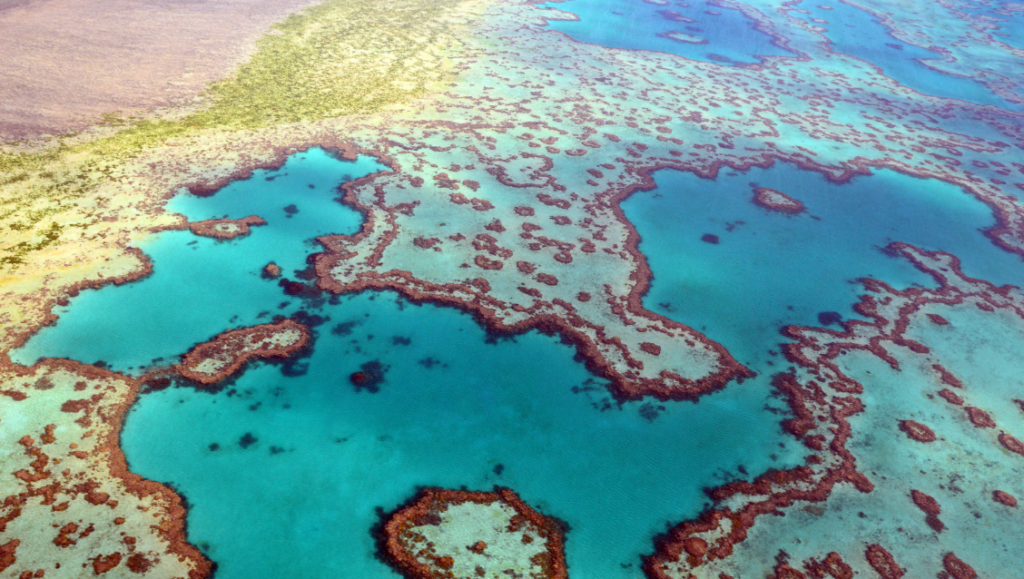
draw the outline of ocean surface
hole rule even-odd
[[[664,52],[695,60],[737,65],[750,65],[760,63],[763,57],[797,55],[774,43],[771,36],[755,27],[755,21],[738,10],[705,2],[653,2],[645,0],[569,0],[548,3],[541,6],[575,14],[579,20],[551,20],[547,26],[577,40],[613,48]],[[1024,106],[1007,101],[980,83],[929,66],[926,62],[938,63],[942,54],[896,39],[878,17],[866,10],[838,0],[834,2],[800,2],[789,14],[821,30],[832,51],[861,59],[898,83],[926,95],[961,100],[980,105],[990,105],[1013,111],[1023,111]],[[1024,16],[994,14],[988,6],[964,11],[987,16],[1000,27],[992,32],[994,39],[1015,47],[1024,46]],[[836,69],[853,77],[863,74],[861,66]],[[678,34],[686,40],[673,39],[672,34]]]
[[[294,317],[312,327],[315,341],[306,356],[281,363],[256,362],[215,392],[180,386],[142,394],[127,416],[121,443],[133,473],[171,485],[188,500],[188,538],[218,565],[217,579],[320,577],[394,578],[397,574],[377,558],[373,526],[422,486],[479,489],[510,486],[532,507],[568,523],[566,553],[572,579],[636,578],[657,534],[707,508],[706,488],[801,463],[805,450],[779,427],[788,414],[771,392],[770,376],[788,366],[778,353],[783,325],[831,326],[854,316],[863,276],[882,280],[897,288],[934,287],[934,280],[881,250],[894,240],[958,255],[965,273],[1000,284],[1024,285],[1024,262],[994,246],[982,233],[995,222],[989,208],[953,185],[882,170],[840,185],[790,164],[723,172],[714,180],[672,170],[655,172],[656,189],[636,193],[621,203],[654,274],[644,307],[693,327],[719,342],[758,376],[692,402],[617,404],[560,339],[531,332],[510,338],[491,337],[470,316],[450,308],[411,304],[390,291],[303,299],[287,296],[277,282],[259,275],[267,262],[276,262],[289,280],[302,276],[320,235],[356,233],[364,216],[339,201],[339,184],[387,169],[368,156],[344,162],[320,148],[292,155],[278,170],[261,170],[205,198],[179,193],[166,207],[192,220],[259,215],[269,223],[228,242],[168,230],[139,245],[153,259],[154,273],[134,283],[86,291],[55,311],[59,319],[10,355],[16,363],[31,364],[41,357],[65,357],[139,376],[149,368],[172,365],[190,348],[226,330],[270,322],[277,315]],[[756,64],[762,57],[789,55],[739,11],[703,3],[660,5],[634,0],[577,0],[545,6],[577,13],[581,21],[552,21],[548,27],[583,41],[616,48],[659,51],[729,65]],[[1007,107],[979,83],[945,75],[922,64],[936,53],[896,41],[871,14],[837,1],[830,10],[803,3],[836,50],[881,67],[886,75],[925,94]],[[754,187],[774,187],[805,204],[806,212],[791,216],[759,207],[752,202]],[[376,392],[353,387],[348,376],[370,364],[380,368],[385,378]],[[687,34],[703,43],[673,41],[669,33]],[[956,342],[940,345],[945,357],[954,357]],[[1017,38],[1007,17],[1007,43]]]
[[[1002,282],[1021,282],[1021,263],[993,246],[979,231],[993,222],[988,208],[951,186],[883,171],[839,186],[791,165],[722,174],[714,181],[667,169],[655,174],[656,190],[637,193],[622,203],[626,215],[635,225],[655,276],[645,306],[707,333],[760,375],[694,403],[612,403],[602,382],[593,378],[559,339],[531,332],[509,339],[492,339],[470,316],[449,308],[410,304],[389,291],[310,301],[286,297],[277,283],[258,274],[273,259],[294,280],[320,233],[356,233],[363,217],[338,201],[338,184],[385,168],[366,156],[347,163],[317,148],[294,156],[278,171],[261,171],[206,198],[180,194],[167,207],[194,220],[258,214],[269,222],[245,237],[223,242],[176,231],[160,233],[141,248],[153,257],[154,274],[135,283],[84,292],[59,311],[59,320],[15,353],[15,360],[27,364],[39,356],[63,356],[137,374],[150,365],[170,364],[193,345],[227,329],[271,321],[272,315],[302,315],[316,333],[311,355],[283,364],[256,363],[216,393],[180,387],[143,394],[128,415],[121,442],[133,472],[171,485],[189,500],[188,537],[219,565],[218,578],[344,575],[391,578],[395,574],[376,558],[372,530],[382,509],[390,511],[424,485],[481,489],[509,485],[533,506],[570,524],[566,552],[574,577],[635,577],[654,536],[671,523],[696,516],[707,504],[703,488],[797,463],[802,451],[779,428],[781,403],[770,396],[770,375],[784,363],[776,353],[783,324],[819,325],[824,311],[852,318],[861,276],[876,276],[900,287],[933,285],[930,278],[879,250],[894,239],[958,253],[967,273]],[[753,205],[753,184],[777,188],[806,204],[806,212],[792,217]],[[367,363],[380,363],[386,377],[377,393],[354,389],[347,377]]]
[[[271,258],[283,266],[287,277],[305,266],[305,255],[316,249],[309,239],[321,232],[355,233],[362,216],[337,202],[337,184],[382,169],[369,158],[344,163],[317,149],[294,156],[279,171],[262,171],[207,198],[177,196],[168,207],[193,219],[258,214],[269,224],[232,241],[216,241],[181,232],[164,232],[142,247],[154,261],[154,274],[132,284],[82,293],[61,310],[58,322],[37,335],[14,356],[25,363],[39,356],[62,356],[136,373],[151,364],[170,364],[193,345],[227,329],[270,321],[270,315],[304,313],[317,334],[311,355],[282,365],[256,363],[218,393],[177,387],[143,394],[128,415],[121,441],[131,469],[146,478],[169,483],[189,500],[188,537],[219,565],[218,578],[305,576],[393,577],[395,572],[376,559],[371,529],[379,519],[378,508],[390,511],[424,485],[488,489],[498,484],[513,488],[531,505],[570,524],[566,553],[575,577],[635,577],[655,535],[677,521],[697,515],[707,504],[703,488],[797,464],[802,452],[779,428],[778,401],[770,398],[766,375],[691,403],[612,403],[602,382],[594,379],[558,339],[533,332],[495,341],[467,315],[448,308],[412,305],[391,293],[367,293],[311,302],[286,297],[275,281],[260,278],[259,271]],[[356,391],[347,376],[374,361],[386,370],[379,392]]]
[[[989,105],[1016,111],[1024,109],[1021,105],[1008,102],[982,84],[966,78],[945,73],[925,63],[930,60],[936,63],[943,57],[939,53],[896,39],[879,17],[865,10],[838,0],[833,2],[803,2],[798,7],[804,12],[792,12],[791,14],[825,30],[822,34],[827,38],[833,51],[855,57],[881,69],[882,73],[902,85],[927,95],[961,100],[982,105]],[[858,71],[850,70],[848,74],[855,75]]]
[[[755,22],[738,10],[712,5],[706,2],[667,2],[663,4],[636,0],[573,0],[569,2],[551,2],[541,6],[574,13],[580,18],[576,21],[556,20],[550,21],[549,28],[566,34],[580,41],[615,48],[664,52],[692,59],[723,64],[752,64],[760,62],[759,56],[794,55],[772,43],[772,37],[754,28]],[[688,40],[673,39],[675,33]]]
[[[743,173],[722,171],[716,179],[703,179],[691,173],[669,170],[654,173],[657,190],[634,194],[620,205],[641,236],[640,248],[655,275],[644,301],[646,308],[694,327],[728,348],[738,360],[756,371],[772,371],[764,365],[775,358],[767,353],[780,343],[779,329],[788,324],[814,326],[829,325],[819,315],[834,312],[842,319],[858,317],[852,308],[864,290],[856,279],[873,276],[901,290],[912,286],[935,287],[934,280],[903,259],[892,258],[881,250],[892,241],[903,241],[926,249],[949,251],[960,257],[964,273],[1000,284],[1024,285],[1024,261],[992,244],[980,231],[995,223],[990,208],[951,185],[937,180],[923,180],[883,169],[841,185],[829,182],[823,175],[780,162],[768,169],[753,168]],[[754,186],[778,189],[805,204],[806,212],[793,216],[762,208],[752,203]],[[702,240],[706,234],[716,236],[718,244]]]

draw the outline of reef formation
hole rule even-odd
[[[531,509],[509,488],[497,488],[492,492],[459,491],[426,487],[409,504],[389,515],[381,530],[382,551],[388,562],[409,579],[433,579],[439,577],[482,577],[486,578],[521,577],[535,579],[564,579],[568,578],[563,550],[563,536],[559,524]]]
[[[12,577],[78,577],[98,575],[196,579],[209,576],[213,564],[185,540],[185,505],[173,489],[130,473],[118,442],[123,417],[138,395],[140,382],[93,366],[62,360],[46,360],[26,369],[0,359],[0,452],[3,456],[0,485],[0,573]]]
[[[266,225],[266,221],[256,215],[252,215],[241,219],[228,219],[228,218],[208,220],[190,223],[189,227],[193,234],[225,240],[250,234],[250,227],[257,226]]]
[[[185,190],[205,195],[312,146],[327,147],[340,156],[372,155],[392,169],[344,184],[341,200],[362,212],[366,220],[359,234],[321,236],[312,269],[318,288],[334,294],[380,289],[468,311],[497,335],[535,330],[562,335],[619,399],[694,400],[753,374],[721,345],[694,328],[647,310],[641,302],[653,276],[638,248],[639,236],[617,205],[628,196],[654,187],[654,170],[689,171],[706,178],[787,161],[839,184],[883,168],[953,184],[991,208],[994,224],[982,233],[998,248],[1024,257],[1024,116],[1017,112],[1021,50],[1004,42],[993,17],[974,15],[958,0],[941,0],[929,8],[932,27],[910,3],[847,2],[877,17],[891,38],[936,53],[920,66],[981,86],[1004,99],[1008,107],[937,97],[906,87],[874,63],[837,52],[823,19],[807,21],[799,2],[715,0],[715,6],[740,12],[792,56],[765,57],[743,66],[581,43],[545,27],[549,21],[573,19],[572,3],[545,9],[530,3],[400,1],[382,7],[370,2],[326,2],[276,28],[234,76],[210,88],[205,103],[36,147],[15,143],[0,153],[3,238],[0,242],[0,352],[14,350],[55,317],[52,310],[83,290],[140,279],[153,267],[137,244],[155,232],[191,226],[162,208],[168,198]],[[867,293],[856,308],[867,321],[841,321],[842,330],[786,326],[782,352],[790,366],[772,380],[792,412],[783,427],[808,449],[804,465],[712,489],[713,505],[696,519],[680,522],[660,539],[643,567],[649,577],[826,576],[926,574],[968,578],[987,565],[998,565],[1017,529],[1024,427],[1012,397],[973,374],[978,365],[941,346],[958,337],[1000,359],[1013,359],[1024,310],[1020,289],[969,278],[953,255],[894,242],[886,251],[931,276],[937,287],[897,289],[883,280],[860,280]],[[134,379],[83,364],[50,360],[22,367],[1,356],[4,385],[0,423],[10,461],[0,528],[0,570],[57,576],[91,566],[96,573],[145,568],[160,576],[206,576],[211,566],[183,537],[184,507],[171,489],[128,474],[116,442],[118,427],[139,386]],[[223,333],[188,353],[176,371],[201,384],[219,382],[254,358],[292,355],[311,337],[299,323],[284,322]],[[410,510],[391,555],[407,573],[439,572],[495,551],[486,539],[456,545],[462,551],[416,553],[399,543],[448,528],[424,524]],[[456,514],[487,509],[532,521],[505,493],[460,495],[438,490],[418,509]],[[757,187],[753,202],[773,211],[802,213],[799,193]],[[192,224],[200,234],[235,236],[256,221]],[[893,520],[878,505],[913,509],[915,519]],[[356,57],[364,49],[388,55],[368,67]],[[987,342],[989,325],[1007,333],[1001,346]],[[837,537],[827,551],[805,537]],[[963,484],[963,472],[986,472],[984,480]],[[566,573],[548,550],[550,573]],[[70,441],[60,457],[47,446]],[[38,528],[61,529],[44,541]],[[699,40],[679,33],[680,45]],[[1011,18],[1012,5],[994,13]]]
[[[274,323],[227,331],[202,344],[196,346],[182,357],[182,363],[174,368],[182,376],[203,385],[210,385],[221,381],[237,372],[251,359],[286,358],[304,348],[310,340],[310,332],[305,326],[290,319],[285,319]]]
[[[765,571],[757,561],[775,558],[775,576],[819,577],[830,568],[843,576],[874,571],[884,577],[900,577],[906,568],[918,575],[922,570],[943,568],[954,577],[973,575],[971,564],[988,564],[983,554],[1004,547],[1020,521],[1006,509],[1016,502],[1010,494],[991,485],[1020,489],[1016,474],[1021,466],[1017,439],[991,417],[1000,415],[1007,423],[1016,424],[1020,417],[1003,411],[1007,402],[984,392],[984,386],[965,383],[944,366],[939,353],[923,343],[936,328],[947,328],[965,312],[1001,317],[1015,328],[1013,343],[990,360],[1011,359],[1024,331],[1024,297],[1019,288],[995,285],[963,275],[956,257],[895,242],[887,250],[935,278],[938,288],[897,290],[879,280],[861,279],[867,291],[855,309],[869,321],[847,320],[842,331],[790,326],[782,332],[793,341],[783,343],[783,354],[794,366],[773,378],[776,389],[787,400],[793,415],[782,426],[801,441],[809,452],[802,467],[766,473],[752,482],[734,482],[709,491],[716,504],[697,519],[677,525],[659,541],[657,552],[645,561],[645,570],[651,578],[736,577]],[[943,440],[942,449],[890,446],[890,451],[870,449],[857,439],[853,424],[866,424],[860,414],[868,414],[873,431],[912,440],[912,445],[934,445]],[[904,380],[927,385],[923,396],[917,392],[890,392],[891,398],[883,403],[869,393],[880,385],[871,374],[882,369],[900,371]],[[809,536],[829,526],[840,526],[846,531],[829,552],[809,552],[792,539],[806,537],[806,546],[821,542]],[[878,507],[911,503],[926,514],[915,525]],[[988,411],[964,405],[973,395],[988,403]],[[946,524],[938,518],[954,502],[957,515]],[[960,484],[968,472],[985,472],[983,480]],[[785,511],[784,524],[762,518]],[[913,546],[930,536],[933,548]],[[945,360],[968,370],[962,358]],[[939,499],[915,487],[933,489]],[[776,541],[779,535],[789,538],[785,546]],[[949,345],[941,353],[949,357]]]

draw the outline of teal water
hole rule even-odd
[[[266,365],[248,370],[233,386],[235,396],[171,389],[144,395],[127,419],[122,444],[132,470],[148,478],[171,482],[191,503],[188,536],[219,564],[218,578],[285,577],[396,577],[391,570],[375,559],[371,528],[378,519],[375,507],[391,510],[410,497],[419,485],[488,489],[497,484],[513,487],[528,503],[571,524],[566,551],[573,577],[637,577],[640,554],[650,552],[654,534],[700,511],[706,499],[701,488],[765,469],[790,463],[776,417],[764,411],[767,390],[741,384],[695,404],[669,404],[651,422],[641,416],[638,403],[601,412],[605,392],[573,358],[573,349],[534,332],[492,345],[469,316],[434,306],[404,306],[389,294],[345,297],[340,305],[323,309],[332,319],[321,327],[305,375],[285,377],[278,367]],[[389,367],[379,393],[355,392],[347,376],[372,359]],[[338,336],[329,328],[357,321],[350,335]],[[244,449],[238,443],[249,432],[258,442]]]
[[[89,363],[102,361],[114,370],[138,373],[154,362],[173,361],[193,345],[227,329],[267,322],[273,314],[289,315],[299,307],[299,300],[285,296],[279,287],[260,278],[260,271],[271,260],[280,265],[286,277],[294,278],[294,270],[305,268],[305,257],[319,248],[314,237],[331,233],[356,233],[363,221],[359,213],[335,201],[339,183],[387,169],[368,156],[353,162],[342,162],[318,148],[291,157],[279,171],[256,171],[250,180],[232,183],[210,198],[201,198],[186,194],[175,197],[166,205],[169,211],[183,214],[192,221],[223,217],[240,218],[254,213],[266,219],[268,226],[254,227],[250,236],[227,241],[195,236],[187,231],[164,232],[139,245],[153,260],[155,271],[142,282],[84,292],[67,306],[55,308],[58,324],[43,329],[10,356],[17,363],[30,364],[42,356],[70,357]],[[118,320],[110,320],[110,312],[117,312]],[[284,211],[294,205],[294,214]],[[210,260],[211,251],[219,257]]]
[[[662,6],[638,0],[573,0],[565,3],[549,3],[541,6],[576,13],[580,21],[551,21],[548,26],[581,41],[614,48],[665,52],[695,60],[735,64],[760,62],[759,56],[793,55],[773,44],[770,36],[754,29],[754,22],[738,11],[698,1],[686,3],[672,2]],[[703,45],[676,41],[661,35],[675,31],[685,33],[707,40]]]
[[[822,175],[779,163],[768,169],[753,168],[744,173],[721,173],[716,180],[701,179],[693,174],[667,170],[655,173],[656,191],[635,194],[620,204],[642,237],[640,248],[655,275],[644,303],[649,309],[695,327],[726,346],[739,360],[757,371],[771,371],[767,364],[775,358],[767,353],[782,341],[779,331],[786,324],[820,326],[819,313],[833,311],[845,318],[855,317],[852,307],[864,288],[853,280],[873,276],[901,289],[913,285],[933,287],[935,282],[903,260],[889,257],[879,250],[893,241],[909,242],[926,249],[948,251],[960,257],[965,273],[1000,284],[1024,285],[1024,261],[995,247],[979,230],[994,223],[990,209],[955,187],[936,180],[921,180],[887,170],[840,185],[829,183]],[[808,212],[793,217],[754,206],[751,183],[777,189],[803,202]],[[718,245],[701,241],[704,233],[718,236]]]
[[[856,57],[879,67],[886,76],[905,86],[927,95],[961,100],[982,105],[990,105],[1019,112],[1024,107],[1008,102],[973,80],[944,73],[925,65],[920,61],[941,58],[938,53],[895,39],[886,27],[871,13],[837,0],[826,4],[831,10],[821,9],[822,2],[805,2],[797,6],[810,14],[790,13],[826,30],[824,34],[832,44],[833,51]],[[810,22],[812,18],[827,20],[828,24]]]
[[[154,274],[135,283],[86,292],[72,300],[57,323],[16,356],[60,355],[89,362],[100,356],[111,368],[138,368],[161,356],[168,360],[229,327],[268,321],[271,315],[303,312],[317,334],[310,356],[281,365],[254,364],[220,393],[174,387],[142,395],[127,417],[121,440],[130,468],[143,477],[170,483],[189,500],[188,534],[219,566],[217,578],[344,577],[385,578],[397,575],[375,558],[371,528],[378,521],[377,507],[391,511],[423,485],[487,489],[498,483],[515,489],[530,504],[571,524],[566,550],[573,578],[638,577],[640,556],[651,551],[653,537],[669,525],[694,516],[707,504],[703,488],[797,463],[802,450],[781,433],[775,402],[762,382],[749,381],[692,403],[631,403],[618,408],[560,340],[534,332],[492,341],[470,316],[449,308],[411,305],[390,293],[367,293],[326,300],[287,299],[276,283],[257,274],[270,258],[291,268],[303,267],[313,231],[293,225],[301,216],[332,211],[334,216],[314,215],[320,224],[352,232],[360,215],[333,200],[339,182],[380,168],[366,159],[347,164],[315,150],[292,158],[279,172],[261,172],[205,200],[185,196],[171,201],[171,208],[197,218],[261,214],[270,224],[234,241],[218,242],[179,232],[161,233],[143,248],[153,257]],[[347,376],[372,360],[387,368],[379,393],[354,390]],[[290,220],[278,211],[292,202],[299,210]],[[94,340],[82,340],[81,328],[87,328]]]

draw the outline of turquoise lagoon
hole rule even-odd
[[[192,221],[226,217],[239,218],[256,213],[268,222],[268,226],[254,227],[248,237],[227,241],[195,236],[188,231],[164,232],[140,246],[153,260],[155,271],[142,282],[81,293],[69,306],[55,308],[60,323],[40,330],[25,346],[11,354],[13,361],[30,365],[40,356],[68,357],[91,363],[101,360],[114,370],[139,373],[154,362],[172,361],[193,346],[229,328],[266,323],[273,314],[290,315],[302,306],[298,300],[285,296],[275,284],[259,278],[264,265],[274,260],[290,278],[294,270],[305,268],[305,257],[319,248],[314,238],[329,233],[353,234],[361,227],[362,215],[336,201],[338,183],[387,169],[368,156],[351,163],[340,162],[319,148],[291,157],[279,171],[257,171],[251,179],[230,184],[210,198],[179,195],[168,203],[167,210],[184,214]],[[118,320],[109,319],[114,311]]]
[[[690,59],[731,64],[751,64],[760,62],[759,56],[793,55],[794,54],[773,44],[771,36],[754,29],[754,22],[739,11],[703,2],[658,4],[636,0],[573,0],[569,2],[548,3],[542,6],[571,12],[579,16],[579,21],[549,21],[549,28],[566,34],[580,41],[614,48],[656,51],[679,55]],[[674,39],[664,36],[672,32],[679,32],[708,42],[699,44]]]
[[[887,256],[878,249],[893,239],[958,253],[968,273],[1001,282],[1021,281],[1019,260],[998,250],[978,231],[993,221],[986,207],[951,186],[883,171],[839,186],[790,165],[721,174],[716,181],[674,171],[657,172],[657,190],[637,193],[623,203],[655,274],[645,305],[718,339],[760,375],[691,404],[638,402],[618,406],[557,338],[531,332],[508,339],[493,339],[467,315],[452,309],[411,304],[391,293],[366,293],[312,301],[286,297],[276,283],[259,276],[269,259],[282,265],[288,278],[303,267],[319,233],[355,233],[362,216],[337,201],[337,184],[384,168],[368,158],[346,163],[316,149],[291,157],[279,171],[260,171],[208,198],[179,195],[168,206],[192,219],[259,214],[269,223],[234,241],[216,241],[181,232],[164,232],[142,247],[154,260],[154,274],[135,283],[85,292],[59,311],[60,319],[15,353],[16,361],[30,362],[40,355],[63,356],[135,373],[152,363],[170,363],[190,347],[224,330],[303,312],[317,334],[311,354],[282,365],[256,363],[217,393],[177,387],[143,394],[128,415],[121,442],[133,472],[172,485],[189,500],[188,537],[219,565],[218,577],[347,576],[393,578],[393,571],[375,558],[374,528],[381,510],[391,510],[424,485],[486,489],[498,484],[516,489],[528,503],[569,523],[567,557],[574,577],[634,577],[656,534],[708,506],[703,488],[798,463],[802,450],[779,429],[781,403],[769,394],[782,324],[815,324],[822,310],[849,316],[860,287],[851,280],[870,274],[900,287],[933,282],[905,262]],[[770,212],[752,204],[752,183],[779,188],[806,204],[808,212],[794,217]],[[347,376],[374,360],[384,366],[386,379],[377,393],[354,390]],[[717,245],[701,240],[705,234],[716,235]]]
[[[640,248],[655,275],[644,301],[646,308],[688,324],[725,345],[739,361],[760,372],[770,372],[774,356],[768,353],[780,343],[779,329],[788,324],[820,326],[819,313],[836,312],[844,318],[857,317],[851,308],[864,291],[857,278],[874,277],[900,289],[912,286],[935,287],[934,280],[903,259],[890,257],[880,250],[893,241],[908,242],[928,250],[944,250],[960,257],[965,274],[1000,284],[1024,285],[1024,261],[992,244],[980,231],[995,223],[990,209],[952,184],[910,177],[887,169],[840,184],[831,183],[821,174],[802,170],[791,164],[777,163],[769,169],[753,168],[743,173],[722,171],[715,180],[669,169],[654,173],[657,190],[635,194],[620,204],[641,235]],[[804,203],[807,212],[792,216],[764,209],[752,203],[754,185],[775,188]],[[704,234],[716,235],[718,244],[702,241]]]
[[[273,258],[290,278],[316,247],[309,239],[323,232],[352,233],[359,227],[360,214],[335,201],[339,182],[382,169],[367,157],[350,164],[316,149],[293,157],[278,171],[260,171],[206,199],[179,195],[168,206],[194,219],[259,214],[269,222],[242,239],[215,241],[182,232],[164,232],[142,247],[153,259],[155,273],[135,283],[85,292],[60,311],[59,322],[41,332],[14,356],[27,363],[39,356],[62,356],[136,373],[153,362],[171,363],[192,345],[226,329],[269,321],[273,315],[304,313],[317,334],[311,354],[283,365],[255,363],[218,393],[175,387],[143,394],[128,415],[121,439],[131,469],[142,476],[171,484],[189,500],[188,537],[219,565],[218,578],[351,576],[368,578],[397,576],[376,558],[372,530],[382,509],[390,511],[424,485],[488,489],[497,484],[513,488],[531,505],[570,524],[566,552],[573,577],[637,577],[641,555],[651,552],[653,537],[671,524],[696,515],[708,504],[703,488],[798,463],[802,451],[779,429],[779,401],[772,399],[763,379],[738,384],[693,403],[630,403],[619,407],[609,400],[604,384],[593,379],[559,339],[532,332],[509,339],[492,339],[467,315],[448,308],[412,305],[391,293],[365,293],[309,302],[286,297],[274,281],[260,278],[259,270]],[[347,376],[373,360],[387,368],[379,393],[354,390]]]

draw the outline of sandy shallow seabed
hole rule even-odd
[[[206,577],[211,564],[184,540],[184,507],[178,496],[168,488],[129,473],[119,443],[121,420],[137,396],[138,383],[107,371],[68,361],[49,361],[30,368],[14,366],[0,358],[0,452],[4,458],[0,486],[3,508],[0,512],[0,571],[7,571],[6,577],[82,577],[109,573],[108,577],[148,575],[154,577]]]
[[[159,228],[186,227],[183,218],[162,213],[163,201],[184,186],[207,192],[258,167],[278,166],[295,150],[320,145],[350,157],[357,152],[376,155],[395,172],[359,180],[345,187],[346,200],[366,212],[367,222],[358,236],[326,236],[316,265],[321,287],[338,292],[388,288],[417,299],[469,309],[492,329],[558,331],[574,342],[594,372],[609,378],[621,397],[695,398],[747,372],[722,348],[692,329],[644,310],[640,302],[651,273],[635,246],[639,238],[618,207],[619,199],[651,185],[651,170],[671,167],[706,175],[784,160],[843,182],[876,166],[956,184],[991,207],[998,223],[984,234],[1006,251],[1024,254],[1024,212],[1015,194],[1024,182],[1020,151],[1024,142],[1019,115],[921,95],[863,67],[849,77],[850,59],[830,53],[812,28],[786,24],[781,12],[746,12],[801,55],[744,68],[681,60],[670,55],[612,50],[574,42],[541,28],[544,17],[569,17],[525,4],[455,4],[439,18],[475,29],[459,50],[445,51],[427,42],[416,57],[446,63],[459,79],[422,98],[338,118],[310,117],[309,122],[243,130],[208,129],[161,140],[114,160],[77,153],[38,165],[18,180],[0,181],[0,190],[7,198],[25,197],[26,184],[49,179],[45,170],[101,174],[98,183],[56,210],[62,199],[24,199],[22,213],[42,212],[32,251],[10,251],[0,278],[0,352],[15,347],[47,321],[52,304],[81,288],[138,278],[149,270],[146,257],[129,246]],[[845,374],[822,386],[807,377],[839,372],[830,360],[850,336],[825,333],[788,351],[794,371],[779,382],[800,420],[787,424],[812,452],[805,469],[773,475],[748,488],[738,484],[718,493],[726,505],[700,524],[682,525],[647,566],[651,577],[710,573],[708,562],[727,559],[734,545],[753,549],[762,515],[789,508],[791,503],[826,500],[833,488],[871,493],[871,475],[860,472],[846,441],[858,424],[863,385]],[[27,525],[29,507],[55,513],[44,488],[59,470],[50,462],[68,459],[42,445],[62,443],[65,429],[84,441],[115,430],[135,388],[129,381],[86,366],[47,363],[32,370],[6,363],[3,408],[51,401],[30,412],[0,412],[6,455],[25,462],[14,475],[2,518],[22,509],[0,532],[0,561],[29,565],[30,538],[50,530]],[[916,309],[946,300],[988,312],[998,309],[1020,317],[1020,295],[956,275],[951,257],[895,246],[893,255],[914,262],[946,284],[926,293],[891,291],[878,284],[865,284],[879,299],[880,319],[921,321]],[[168,530],[152,532],[146,551],[169,565],[181,554],[176,574],[204,572],[205,560],[178,539],[184,512],[164,489],[157,513]],[[73,538],[94,565],[104,567],[136,554],[116,531]],[[107,498],[76,490],[90,506],[130,503],[132,474],[117,468],[80,476],[81,485],[94,475]],[[109,428],[76,433],[72,415],[110,402]],[[849,327],[850,332],[876,329],[897,347],[921,354],[928,346],[909,339],[881,322]],[[1012,441],[992,427],[974,442],[1017,461]],[[929,535],[932,573],[960,565],[941,561],[942,541]],[[863,568],[882,556],[871,547],[843,557]],[[1007,436],[1024,436],[1017,415],[997,417]],[[106,463],[119,457],[115,444],[89,451]],[[79,391],[70,373],[99,373]],[[0,12],[0,19],[31,11],[31,5]],[[888,304],[912,304],[912,311],[884,312]],[[796,327],[789,338],[801,340],[813,331]],[[54,388],[37,380],[53,373]],[[811,572],[802,555],[793,564]],[[18,225],[19,214],[0,217]]]
[[[216,0],[197,2],[182,0],[151,0],[140,2],[129,0],[74,0],[66,1],[26,0],[0,6],[0,55],[0,137],[0,143],[79,130],[100,121],[105,113],[138,114],[152,109],[190,103],[211,82],[230,75],[254,51],[257,39],[265,34],[272,23],[318,0]]]

